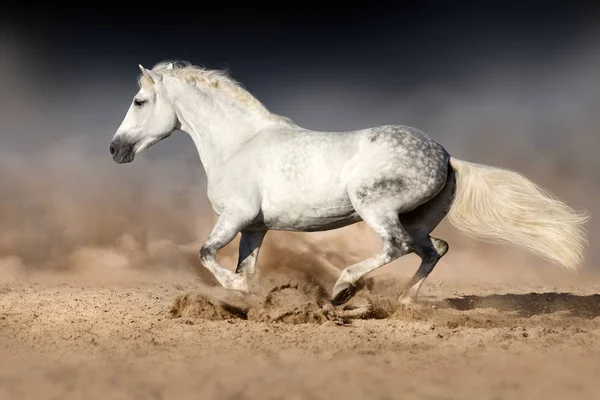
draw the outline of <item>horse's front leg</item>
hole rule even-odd
[[[238,262],[236,270],[236,273],[241,273],[247,275],[254,275],[256,270],[256,264],[260,248],[267,231],[242,231],[240,240]]]
[[[200,250],[200,260],[203,266],[210,271],[224,288],[249,293],[248,286],[245,274],[237,274],[226,269],[217,262],[216,257],[217,252],[233,240],[237,234],[245,228],[251,220],[234,214],[230,214],[222,213],[207,240]]]

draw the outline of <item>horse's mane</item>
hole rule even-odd
[[[296,126],[289,118],[272,113],[257,99],[232,78],[228,76],[227,71],[206,69],[192,64],[186,61],[163,61],[156,64],[152,69],[152,71],[159,73],[178,77],[193,85],[198,84],[204,84],[215,88],[224,90],[245,105],[262,117],[272,121],[279,122],[291,126]],[[152,84],[146,76],[142,74],[138,79],[138,83],[140,86],[148,86]]]

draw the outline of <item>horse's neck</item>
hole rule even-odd
[[[260,130],[265,128],[272,123],[261,120],[257,115],[226,93],[219,93],[219,90],[208,88],[204,91],[188,87],[180,87],[177,94],[173,99],[173,103],[177,112],[180,124],[180,129],[188,133],[191,137],[197,149],[202,163],[209,179],[212,171],[219,170],[219,167],[241,148],[245,143],[256,135]]]

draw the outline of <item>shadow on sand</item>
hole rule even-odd
[[[600,294],[586,295],[576,295],[568,293],[550,293],[502,294],[484,296],[477,296],[473,295],[456,298],[445,299],[442,303],[444,306],[461,311],[465,311],[478,309],[493,308],[499,311],[510,312],[514,312],[523,317],[527,317],[558,312],[566,312],[569,317],[594,318],[600,316]]]

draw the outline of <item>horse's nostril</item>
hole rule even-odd
[[[117,150],[115,145],[111,143],[110,148],[109,146],[110,153],[113,157],[116,154]]]

